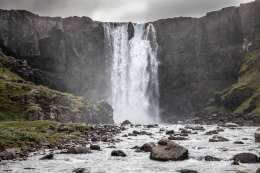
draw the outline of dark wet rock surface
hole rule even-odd
[[[42,160],[50,160],[54,159],[54,155],[55,154],[52,153],[48,154],[44,156],[41,158],[39,159]]]
[[[233,158],[233,160],[243,163],[260,163],[259,155],[258,157],[256,154],[248,153],[239,153],[241,154],[236,154]]]
[[[214,135],[213,137],[209,139],[209,142],[226,142],[230,140],[226,138],[218,135]]]
[[[194,170],[188,169],[183,169],[178,172],[183,173],[197,173],[199,172]]]
[[[111,156],[120,157],[126,157],[127,155],[121,150],[114,150],[111,152]]]
[[[221,159],[216,157],[210,156],[205,156],[204,160],[205,158],[205,161],[221,161]]]

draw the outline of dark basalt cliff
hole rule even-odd
[[[45,84],[55,89],[72,92],[79,95],[89,96],[87,98],[98,100],[105,97],[105,93],[101,93],[106,89],[106,82],[108,78],[106,77],[104,53],[104,38],[103,25],[97,22],[93,22],[90,18],[84,17],[72,17],[64,19],[60,18],[41,17],[26,11],[10,11],[0,10],[0,46],[6,54],[11,55],[17,58],[25,59],[34,68],[39,69],[45,79]],[[99,90],[96,88],[102,88]]]
[[[231,7],[223,9],[219,11],[209,13],[205,16],[201,18],[178,18],[161,20],[154,22],[158,35],[158,40],[160,47],[159,57],[161,65],[159,74],[160,82],[160,90],[161,98],[160,102],[163,116],[168,119],[171,115],[188,114],[195,111],[198,111],[209,104],[210,99],[216,91],[219,91],[233,84],[239,77],[239,71],[242,59],[248,48],[253,49],[260,47],[256,40],[260,33],[260,2],[256,1],[248,4],[243,4],[239,7]]]
[[[199,111],[209,104],[216,91],[220,91],[237,82],[240,74],[239,72],[242,61],[247,51],[251,51],[256,49],[260,46],[257,40],[260,34],[260,0],[255,1],[255,2],[244,4],[239,7],[231,7],[223,9],[219,11],[209,13],[205,16],[200,18],[187,18],[181,17],[177,18],[160,20],[153,22],[157,31],[159,47],[159,55],[160,65],[159,69],[160,99],[161,114],[164,119],[177,115],[187,115],[193,112]],[[26,59],[33,68],[38,69],[43,79],[37,81],[55,89],[72,92],[79,95],[83,95],[93,100],[106,99],[109,85],[109,60],[106,56],[105,49],[105,40],[103,24],[84,17],[57,18],[41,17],[25,11],[10,11],[0,10],[0,46],[6,54],[22,59]]]

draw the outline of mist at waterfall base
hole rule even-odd
[[[107,42],[112,61],[111,68],[111,97],[110,102],[114,110],[114,118],[115,122],[121,122],[125,120],[129,120],[135,123],[153,123],[159,121],[159,101],[158,66],[157,53],[158,47],[155,28],[152,24],[144,25],[146,24],[133,24],[134,34],[132,38],[129,37],[128,29],[129,25],[125,24],[115,25],[110,23],[105,24],[105,28],[106,42]]]

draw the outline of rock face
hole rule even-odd
[[[153,147],[151,152],[150,155],[150,159],[154,160],[163,161],[176,161],[188,159],[188,150],[185,148],[171,141],[167,140],[162,140],[164,141],[159,141],[157,146]]]
[[[38,69],[42,74],[49,86],[55,89],[72,92],[78,95],[86,96],[92,100],[100,100],[106,98],[105,93],[107,86],[108,79],[106,69],[106,63],[104,41],[104,32],[102,23],[92,21],[90,18],[84,17],[55,18],[42,17],[23,10],[13,11],[0,10],[0,46],[4,51],[4,52],[17,58],[24,59],[34,68]]]
[[[236,82],[239,76],[239,70],[245,51],[258,48],[259,44],[258,40],[260,33],[260,1],[244,4],[239,7],[232,7],[209,13],[205,16],[200,18],[177,18],[160,20],[153,22],[157,32],[157,36],[159,47],[158,57],[160,62],[159,71],[160,101],[161,114],[165,120],[174,119],[173,115],[186,115],[200,110],[208,104],[210,98],[214,97],[213,91],[222,90],[227,87]],[[99,22],[95,22],[86,17],[53,18],[47,17],[41,17],[28,12],[19,10],[15,11],[0,10],[0,47],[8,54],[20,59],[25,59],[32,68],[38,70],[47,85],[55,89],[63,91],[68,91],[78,95],[86,96],[91,100],[107,100],[110,83],[110,59],[105,54],[106,47],[104,43],[105,38],[103,24]],[[249,89],[238,90],[229,96],[225,105],[232,109],[251,96],[253,91]],[[133,27],[130,22],[128,29],[130,40],[133,35]]]
[[[260,16],[260,2],[256,1],[248,4],[243,4],[239,7],[233,7],[225,8],[219,11],[211,12],[201,18],[179,18],[160,20],[154,22],[158,36],[158,40],[160,48],[159,55],[160,65],[159,69],[160,89],[160,107],[165,119],[169,119],[173,115],[187,114],[199,110],[209,103],[209,100],[212,96],[212,91],[222,90],[236,81],[239,75],[239,68],[244,54],[242,48],[253,48],[259,46],[256,40],[256,36],[260,34],[259,24]],[[246,99],[252,92],[247,91],[240,100]]]

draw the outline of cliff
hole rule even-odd
[[[158,35],[158,40],[160,47],[159,57],[161,65],[159,74],[160,82],[160,90],[161,98],[160,102],[163,116],[167,119],[172,116],[181,114],[187,115],[193,112],[199,111],[209,104],[216,91],[220,91],[228,87],[237,82],[240,76],[239,70],[244,56],[248,51],[252,51],[260,46],[257,40],[260,33],[260,2],[256,1],[248,4],[243,4],[239,7],[233,7],[225,8],[219,11],[211,12],[201,18],[178,18],[161,20],[154,22]]]
[[[99,100],[105,97],[105,93],[104,92],[107,85],[106,82],[108,79],[106,71],[106,63],[104,60],[105,51],[104,50],[104,33],[102,24],[97,22],[93,22],[90,18],[84,17],[57,18],[43,17],[33,14],[29,12],[20,10],[16,11],[11,10],[11,11],[0,10],[0,46],[6,54],[10,55],[19,59],[25,59],[34,68],[40,71],[45,80],[44,84],[49,86],[52,88],[64,91],[72,92],[78,95],[84,95],[93,100]],[[37,82],[41,84],[43,82]]]
[[[160,101],[161,115],[163,119],[169,119],[174,116],[187,115],[203,109],[211,104],[216,92],[220,92],[238,82],[241,76],[240,70],[246,54],[259,48],[260,21],[260,0],[251,3],[243,4],[239,7],[233,7],[225,8],[219,11],[211,12],[205,16],[200,18],[192,18],[182,17],[170,19],[165,19],[152,22],[156,28],[159,47],[159,54],[160,65],[159,69]],[[55,18],[43,17],[24,11],[12,11],[0,10],[0,46],[6,54],[11,55],[18,59],[25,59],[32,68],[37,69],[36,74],[40,74],[41,78],[29,79],[38,84],[43,84],[57,90],[71,92],[77,95],[83,95],[92,100],[107,99],[109,87],[109,69],[110,61],[105,52],[106,48],[104,42],[105,38],[103,24],[92,20],[86,17]]]

